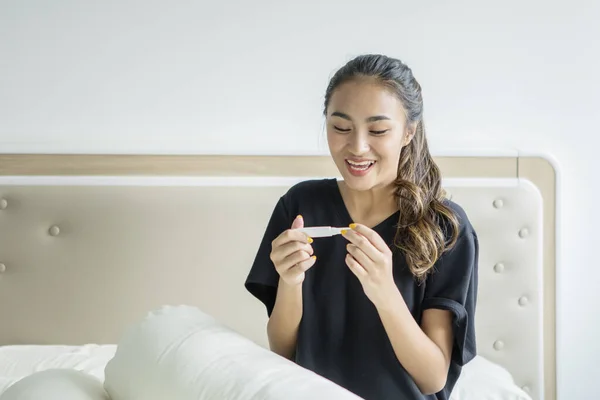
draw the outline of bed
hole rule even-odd
[[[263,306],[244,291],[243,283],[267,220],[278,197],[299,180],[338,176],[337,169],[325,156],[65,155],[16,154],[0,156],[0,388],[0,392],[33,372],[56,367],[78,369],[104,379],[104,367],[113,355],[124,328],[150,311],[165,304],[187,304],[197,306],[259,345],[267,347],[265,331],[266,315]],[[455,398],[467,400],[471,389],[494,390],[494,385],[512,385],[535,400],[555,400],[555,302],[557,175],[553,163],[543,157],[514,155],[494,156],[436,156],[450,197],[465,208],[480,237],[480,284],[476,326],[479,357],[464,371]],[[235,252],[229,251],[232,242],[238,245]]]

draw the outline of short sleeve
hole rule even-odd
[[[479,243],[476,233],[470,227],[462,231],[454,247],[438,260],[432,273],[427,279],[422,310],[433,308],[447,310],[453,314],[453,322],[454,344],[452,351],[452,364],[459,369],[476,356],[475,314],[477,298]]]
[[[274,265],[270,258],[270,254],[272,249],[272,241],[284,231],[290,227],[292,223],[288,210],[286,206],[285,197],[281,197],[275,207],[268,223],[251,268],[245,282],[245,288],[255,297],[263,303],[266,307],[268,315],[270,316],[274,307],[279,279],[279,275],[275,269]]]

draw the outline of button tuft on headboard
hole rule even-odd
[[[503,263],[496,263],[494,267],[494,271],[497,273],[501,273],[503,272],[505,267]]]
[[[522,238],[524,238],[528,236],[529,236],[529,230],[526,228],[522,228],[519,232],[519,236]]]
[[[1,263],[0,264],[0,273],[4,273],[6,271],[6,267],[5,264]]]
[[[493,201],[493,206],[498,209],[503,207],[504,203],[502,199],[497,199]]]
[[[60,228],[58,226],[54,225],[49,229],[49,234],[52,236],[58,236],[60,233]]]
[[[523,391],[527,393],[527,394],[531,394],[530,393],[531,390],[529,386],[525,385],[521,387]]]
[[[503,349],[504,347],[504,342],[500,340],[498,340],[494,342],[493,346],[495,350],[499,351]]]
[[[527,296],[523,296],[519,298],[518,302],[520,306],[524,306],[528,304],[529,300]]]
[[[2,210],[6,209],[8,205],[8,201],[6,199],[2,198],[1,200],[0,198],[0,210]]]

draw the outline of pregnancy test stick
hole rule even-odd
[[[298,228],[296,230],[300,231],[313,238],[318,237],[330,237],[341,233],[342,230],[349,230],[349,227],[338,228],[340,227],[321,226],[312,227]]]

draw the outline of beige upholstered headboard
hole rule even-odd
[[[327,157],[155,156],[59,155],[0,155],[0,344],[60,344],[115,343],[125,326],[159,305],[184,303],[198,306],[264,346],[266,315],[263,306],[244,291],[243,283],[276,200],[291,185],[301,179],[338,176],[338,172]],[[550,162],[537,157],[437,157],[446,186],[454,200],[463,205],[480,236],[480,288],[477,326],[479,354],[506,367],[535,399],[555,399],[555,245],[556,173]]]

